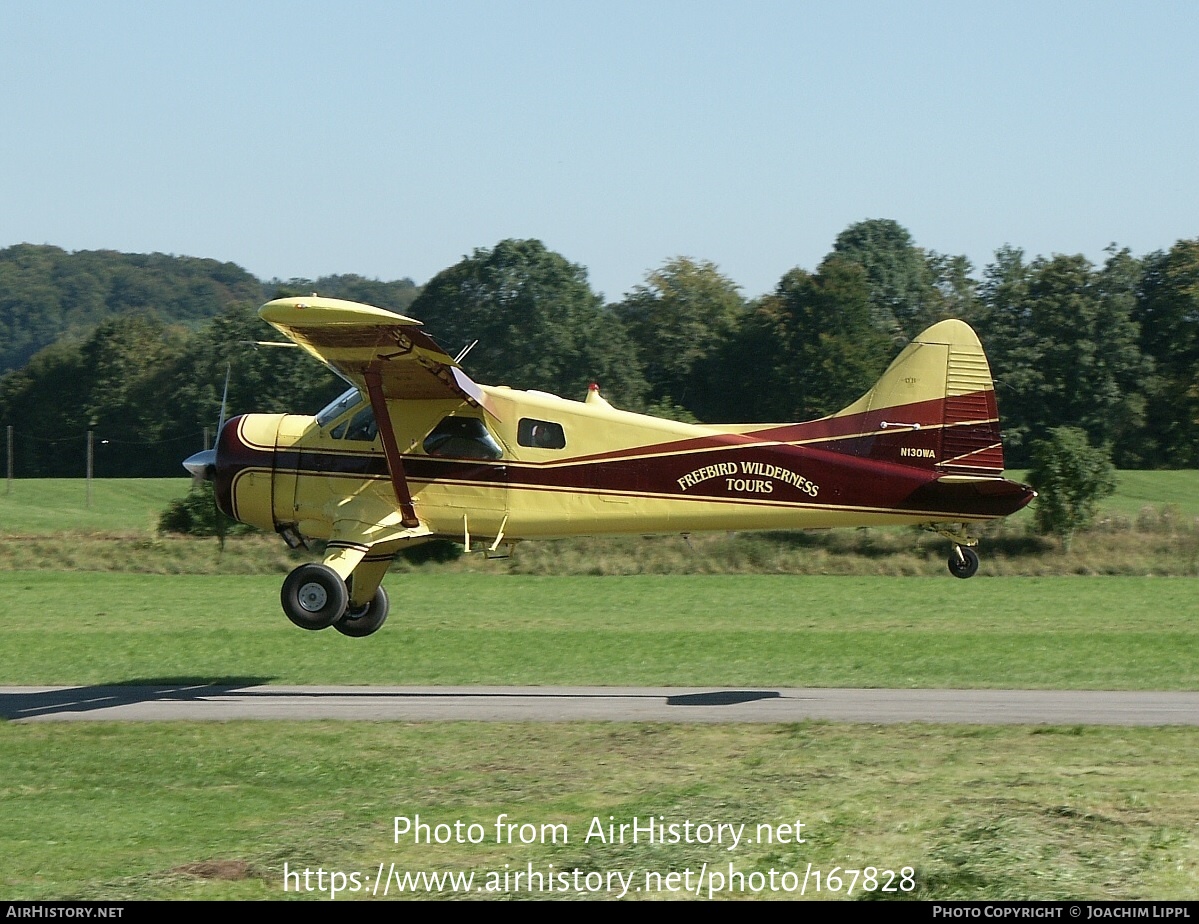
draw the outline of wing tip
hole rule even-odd
[[[377,322],[405,325],[421,326],[422,322],[386,309],[347,300],[312,295],[287,297],[272,300],[263,305],[258,312],[260,318],[270,323],[317,325],[327,324]]]

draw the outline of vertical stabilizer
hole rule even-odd
[[[1004,465],[995,392],[989,366],[976,333],[961,320],[946,320],[932,326],[912,341],[891,364],[871,390],[832,418],[852,425],[856,433],[835,447],[868,458],[937,470],[945,474],[978,477],[1000,477]]]

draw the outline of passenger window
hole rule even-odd
[[[428,434],[423,443],[424,452],[431,456],[490,460],[499,459],[502,455],[502,449],[489,432],[481,419],[470,417],[459,417],[451,416],[445,418]]]
[[[521,418],[518,424],[518,442],[520,446],[545,449],[562,449],[567,445],[563,428],[559,423],[526,418]]]

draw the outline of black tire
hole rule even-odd
[[[948,568],[952,575],[963,580],[971,577],[977,572],[979,565],[979,558],[977,554],[972,548],[958,545],[950,555],[948,561]]]
[[[382,627],[388,615],[389,601],[385,590],[380,585],[369,603],[357,610],[347,609],[342,618],[333,624],[336,630],[347,637],[360,638],[369,636]]]
[[[333,569],[323,564],[309,563],[300,566],[293,570],[284,581],[281,593],[282,608],[292,623],[306,630],[320,630],[334,624],[345,613],[348,602],[348,591],[344,581]]]

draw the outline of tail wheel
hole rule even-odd
[[[977,572],[979,565],[979,558],[977,554],[972,548],[965,546],[956,546],[948,559],[948,570],[956,577],[962,579],[970,578]]]
[[[388,615],[389,601],[385,591],[381,586],[376,589],[374,596],[368,603],[359,609],[347,609],[343,617],[333,624],[335,629],[343,635],[354,638],[363,638],[376,632],[384,623]]]
[[[295,625],[308,630],[320,630],[334,624],[345,613],[348,602],[348,590],[342,578],[330,567],[317,563],[308,563],[295,568],[285,580],[281,592],[281,602],[284,612]]]

